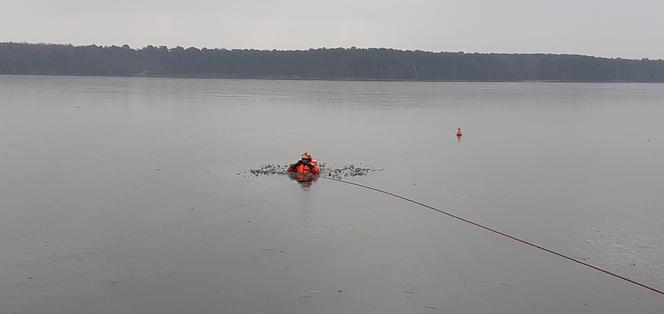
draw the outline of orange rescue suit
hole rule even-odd
[[[301,160],[296,163],[290,166],[287,170],[288,172],[303,173],[307,173],[318,174],[320,173],[320,169],[316,160],[312,160],[311,162],[307,163],[306,163]]]

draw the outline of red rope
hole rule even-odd
[[[456,215],[451,213],[400,195],[376,188],[361,184],[334,178],[322,177],[330,180],[348,184],[375,191],[404,200],[424,207],[429,209],[446,215],[453,218],[508,238],[549,253],[582,265],[604,273],[623,280],[654,292],[664,296],[664,291],[655,288],[628,278],[605,269],[593,265],[567,255],[520,238],[482,224]]]

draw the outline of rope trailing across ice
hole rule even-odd
[[[601,272],[652,291],[663,296],[664,296],[664,291],[660,290],[637,281],[628,278],[610,271],[593,265],[567,255],[520,238],[471,220],[462,217],[449,212],[397,194],[369,186],[336,178],[322,177],[322,178],[359,187],[371,190],[404,200],[429,209],[448,216],[461,221],[489,231],[499,235],[516,241],[521,243],[552,254],[562,258]]]

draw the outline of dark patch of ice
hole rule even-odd
[[[373,172],[382,171],[383,169],[372,167],[363,163],[357,164],[347,164],[329,165],[325,162],[320,164],[321,171],[320,175],[326,177],[337,179],[359,176],[366,176]],[[256,168],[238,172],[237,175],[246,176],[282,175],[288,175],[287,169],[289,165],[271,164],[267,164]]]

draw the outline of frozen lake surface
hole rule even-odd
[[[249,171],[265,165],[293,163],[305,149],[327,165],[365,165],[380,170],[346,180],[386,189],[510,233],[663,290],[664,279],[664,84],[466,83],[354,82],[19,76],[0,76],[0,313],[658,313],[664,313],[664,296],[386,195],[327,180],[304,185],[281,175],[253,176]],[[454,135],[458,126],[465,130],[461,144]]]

